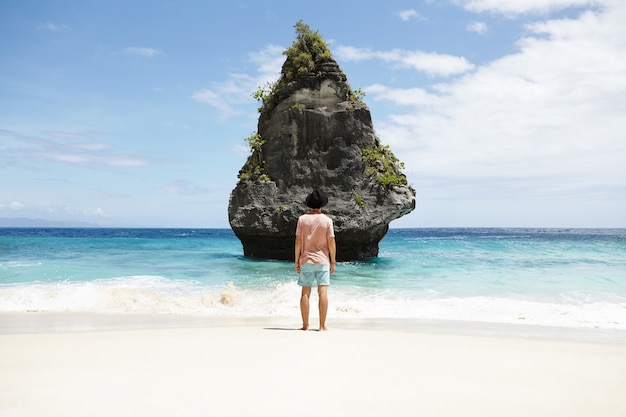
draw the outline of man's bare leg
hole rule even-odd
[[[309,326],[309,318],[310,302],[309,302],[311,291],[311,287],[303,286],[301,296],[300,303],[300,307],[303,325],[301,330],[308,330]]]
[[[320,324],[319,331],[326,331],[327,329],[325,324],[327,315],[328,307],[328,299],[327,292],[328,286],[324,285],[318,286],[319,304],[319,314]]]

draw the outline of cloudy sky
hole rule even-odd
[[[91,1],[79,0],[31,1],[7,0],[0,7],[0,218],[22,217],[64,221],[84,221],[106,226],[182,227],[228,227],[227,202],[248,152],[243,139],[256,130],[257,104],[251,95],[259,86],[277,78],[284,59],[282,52],[295,38],[294,24],[301,19],[325,38],[353,88],[364,89],[378,135],[406,165],[406,173],[417,194],[417,210],[393,223],[391,227],[626,227],[626,3],[622,0],[500,0],[344,1],[288,2],[275,0],[203,1]]]

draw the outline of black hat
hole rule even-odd
[[[328,198],[326,194],[316,189],[306,198],[306,205],[311,208],[320,208],[324,206],[328,203]]]

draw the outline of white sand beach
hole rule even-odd
[[[0,336],[0,416],[117,416],[391,416],[626,416],[626,343],[609,343],[422,331],[394,326],[388,327],[336,322],[329,332],[300,331],[274,320],[215,320],[184,326],[171,319],[162,326],[147,325],[145,320],[122,326],[124,318],[102,319],[96,327],[92,318],[80,320],[81,315],[36,315],[45,326],[35,329],[31,313],[0,315],[3,332]],[[11,330],[8,322],[20,324],[20,317],[30,325],[25,333]],[[153,324],[161,319],[153,316]]]

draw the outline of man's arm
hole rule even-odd
[[[296,235],[295,242],[295,269],[298,274],[300,273],[300,267],[299,263],[301,254],[302,246],[302,239],[300,235]]]
[[[330,265],[330,273],[334,273],[336,265],[336,245],[335,238],[333,237],[327,237],[327,242],[329,250],[330,260],[331,264]]]

